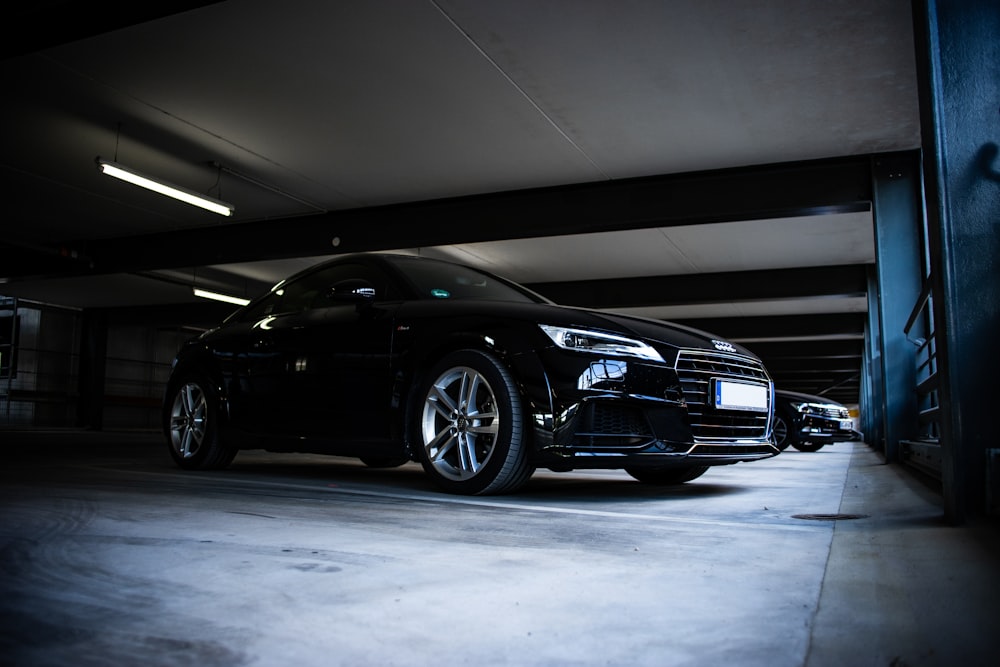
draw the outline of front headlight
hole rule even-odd
[[[544,325],[538,325],[556,345],[562,349],[585,352],[606,356],[622,356],[639,358],[657,362],[664,363],[662,356],[653,348],[642,341],[607,333],[588,330]]]
[[[805,402],[799,402],[797,403],[792,403],[792,407],[801,413],[810,414],[823,414],[834,411],[838,412],[842,409],[841,406],[829,404],[821,404]]]

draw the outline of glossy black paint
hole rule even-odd
[[[788,444],[795,446],[810,444],[817,449],[826,444],[849,441],[859,439],[860,434],[846,424],[851,420],[848,408],[837,402],[824,397],[782,390],[775,390],[775,410],[777,415],[785,420],[788,426]],[[817,407],[801,411],[794,406],[804,404]],[[823,411],[818,406],[829,406]]]
[[[724,464],[765,458],[778,453],[771,443],[770,413],[754,415],[754,432],[748,436],[697,438],[692,433],[688,396],[675,367],[679,350],[760,364],[751,353],[699,331],[656,321],[556,305],[525,289],[489,275],[518,293],[515,301],[432,297],[419,293],[402,268],[434,260],[375,255],[347,255],[316,266],[279,284],[271,293],[235,313],[219,327],[186,344],[178,354],[168,392],[169,397],[180,379],[195,373],[209,377],[219,397],[222,436],[237,447],[361,456],[414,457],[413,431],[419,400],[413,395],[428,369],[446,354],[461,349],[485,350],[510,370],[529,413],[532,466],[558,469]],[[660,354],[663,362],[561,349],[539,328],[539,324],[597,330],[644,341]],[[366,276],[385,277],[373,299],[358,293],[359,282],[329,284],[313,308],[287,311],[268,309],[284,286],[311,279],[326,268],[350,265]],[[773,390],[761,365],[761,378],[752,381]],[[349,286],[339,294],[329,288]]]

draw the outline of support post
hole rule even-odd
[[[859,393],[863,431],[868,444],[885,458],[886,454],[885,435],[885,401],[881,395],[884,386],[883,377],[881,330],[879,322],[878,289],[876,270],[873,266],[868,272],[868,320],[865,330],[864,353],[862,369],[862,382]]]
[[[82,326],[79,379],[79,396],[77,425],[94,430],[101,430],[103,426],[106,363],[107,359],[108,320],[106,311],[96,310],[84,310],[82,317]]]
[[[942,449],[942,478],[946,518],[954,524],[987,512],[989,454],[1000,438],[995,417],[1000,350],[995,337],[1000,328],[1000,163],[1000,19],[1000,3],[977,0],[915,0],[914,7],[916,53],[920,96],[929,241],[938,361],[942,378],[940,388]]]
[[[900,441],[913,437],[918,427],[914,346],[906,339],[904,331],[910,313],[921,292],[925,272],[921,259],[923,222],[919,154],[914,152],[880,156],[874,159],[872,168],[874,201],[873,211],[876,258],[876,290],[869,292],[869,328],[878,327],[881,370],[880,376],[881,390],[875,393],[882,397],[882,415],[884,422],[884,452],[887,462],[901,462]]]

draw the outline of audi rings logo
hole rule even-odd
[[[736,348],[730,343],[725,341],[715,340],[713,338],[712,342],[715,348],[720,351],[729,352],[737,352]]]

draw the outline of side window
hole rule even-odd
[[[274,312],[278,312],[281,296],[274,291],[254,305],[236,312],[232,317],[232,321],[247,322],[255,322],[260,320]]]
[[[338,264],[306,277],[286,287],[282,308],[286,312],[328,307],[335,304],[328,299],[333,286],[342,281],[354,279],[364,279],[375,288],[375,297],[377,301],[391,300],[401,298],[386,275],[380,270],[365,264]]]
[[[334,304],[328,298],[332,287],[337,283],[349,279],[365,279],[376,289],[376,301],[393,300],[402,298],[398,290],[388,277],[379,269],[363,264],[348,263],[332,266],[284,285],[250,309],[240,315],[241,321],[255,321],[268,316],[326,307]]]
[[[322,276],[324,272],[320,272],[285,285],[281,290],[280,311],[284,313],[297,312],[314,308],[323,294],[323,280]]]

